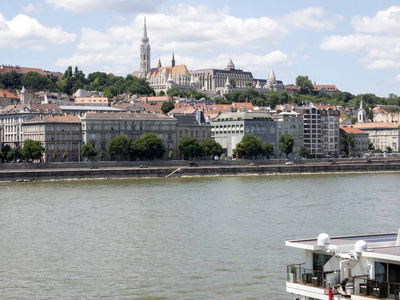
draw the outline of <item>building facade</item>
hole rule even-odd
[[[124,136],[132,140],[140,139],[147,133],[154,133],[163,141],[166,150],[165,159],[172,150],[174,157],[177,157],[176,119],[167,116],[163,114],[120,113],[88,113],[80,118],[82,125],[82,140],[83,144],[90,143],[99,153],[102,149],[106,155],[110,140],[119,136]]]
[[[236,146],[246,134],[251,134],[261,139],[262,143],[271,143],[276,151],[277,147],[276,130],[276,123],[268,113],[242,112],[230,112],[228,113],[224,113],[213,119],[211,123],[212,127],[212,138],[221,145],[226,152],[227,157],[230,158],[233,156],[233,150],[236,149]]]
[[[389,147],[394,151],[399,151],[400,126],[399,124],[393,123],[363,123],[361,124],[353,124],[354,127],[368,133],[369,142],[370,140],[375,148],[376,149],[380,149],[383,153]]]
[[[340,150],[339,143],[339,131],[340,111],[337,107],[325,105],[315,105],[311,104],[310,106],[303,106],[295,108],[295,111],[302,115],[304,123],[304,146],[310,149],[310,154],[317,156],[329,155],[331,156],[338,155]]]
[[[43,116],[41,115],[30,120],[22,124],[22,130],[23,140],[29,139],[40,142],[45,149],[43,156],[43,161],[46,162],[75,161],[80,161],[80,150],[82,146],[81,127],[81,122],[77,116]],[[64,160],[63,158],[64,152],[67,156]],[[55,153],[55,158],[52,157]]]
[[[340,143],[340,154],[344,151],[350,155],[353,156],[361,156],[366,153],[368,152],[369,140],[369,134],[366,132],[354,127],[351,125],[349,126],[341,126],[340,129],[340,139],[341,141],[344,134],[344,133],[351,134],[353,134],[354,138],[354,148],[350,145],[348,145],[349,149],[344,149],[344,147],[343,143]]]
[[[304,145],[304,141],[303,137],[304,133],[304,124],[303,119],[298,113],[294,112],[282,112],[277,115],[273,117],[276,122],[277,132],[276,138],[277,137],[276,143],[277,147],[275,150],[276,153],[279,153],[281,145],[279,142],[280,136],[288,134],[292,136],[294,140],[294,146],[292,154],[289,155],[295,157],[300,157],[299,150]],[[282,156],[286,156],[283,153]]]
[[[44,116],[53,115],[61,115],[61,110],[57,105],[53,104],[34,104],[28,105],[20,104],[18,105],[11,105],[6,107],[0,111],[0,125],[3,129],[1,139],[4,145],[6,144],[11,146],[12,148],[16,146],[22,146],[24,141],[22,129],[22,124],[40,115]]]

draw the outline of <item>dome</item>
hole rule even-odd
[[[317,245],[320,246],[329,246],[330,244],[330,239],[329,235],[325,233],[320,233],[322,234],[319,234],[317,241]]]
[[[359,253],[363,251],[366,251],[368,247],[367,246],[367,242],[363,240],[360,240],[356,242],[355,247],[355,252],[359,252]]]

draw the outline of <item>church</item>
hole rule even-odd
[[[141,39],[140,54],[140,70],[132,73],[132,75],[141,78],[146,78],[151,86],[155,91],[158,96],[161,91],[165,92],[172,87],[187,92],[192,89],[203,92],[210,97],[220,97],[228,93],[235,91],[245,92],[250,88],[262,93],[267,94],[271,91],[280,92],[285,90],[282,81],[276,79],[273,69],[267,79],[254,79],[251,72],[236,69],[234,64],[230,58],[226,69],[204,69],[189,71],[185,65],[175,65],[174,52],[172,55],[171,66],[162,66],[160,59],[156,68],[151,68],[150,64],[151,60],[149,39],[147,35],[146,18],[144,24],[143,35]]]
[[[155,91],[158,96],[161,91],[165,92],[172,87],[187,92],[191,89],[197,89],[193,78],[190,74],[186,66],[187,65],[176,65],[175,63],[174,52],[172,55],[171,66],[162,66],[160,59],[156,68],[151,68],[150,63],[150,58],[151,60],[149,39],[147,35],[146,20],[144,20],[144,26],[143,35],[141,39],[140,56],[140,70],[131,74],[140,78],[145,78],[148,80],[149,84]]]

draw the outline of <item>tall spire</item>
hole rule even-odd
[[[175,65],[175,62],[174,53],[173,51],[172,58],[172,63],[171,66],[172,64],[172,69]]]
[[[144,24],[143,35],[141,39],[140,54],[140,66],[139,77],[142,78],[146,78],[148,73],[150,70],[150,48],[149,39],[147,35],[146,18],[144,18]]]
[[[144,24],[143,35],[141,41],[142,39],[142,43],[148,43],[149,41],[147,35],[146,19],[145,17],[144,20]]]

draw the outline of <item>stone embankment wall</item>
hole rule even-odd
[[[237,161],[233,162],[227,161],[197,161],[199,167],[188,167],[188,161],[176,161],[146,162],[146,167],[142,168],[138,167],[144,162],[106,162],[84,163],[38,164],[0,164],[0,181],[23,181],[46,180],[77,179],[104,178],[152,178],[175,177],[204,176],[223,176],[246,175],[289,174],[314,173],[351,172],[371,172],[400,171],[400,161],[374,161],[365,165],[363,161],[342,161],[336,164],[329,164],[326,162],[302,161],[293,165],[285,165],[283,161],[264,161],[258,161],[259,165],[253,166],[249,165],[250,161]]]

